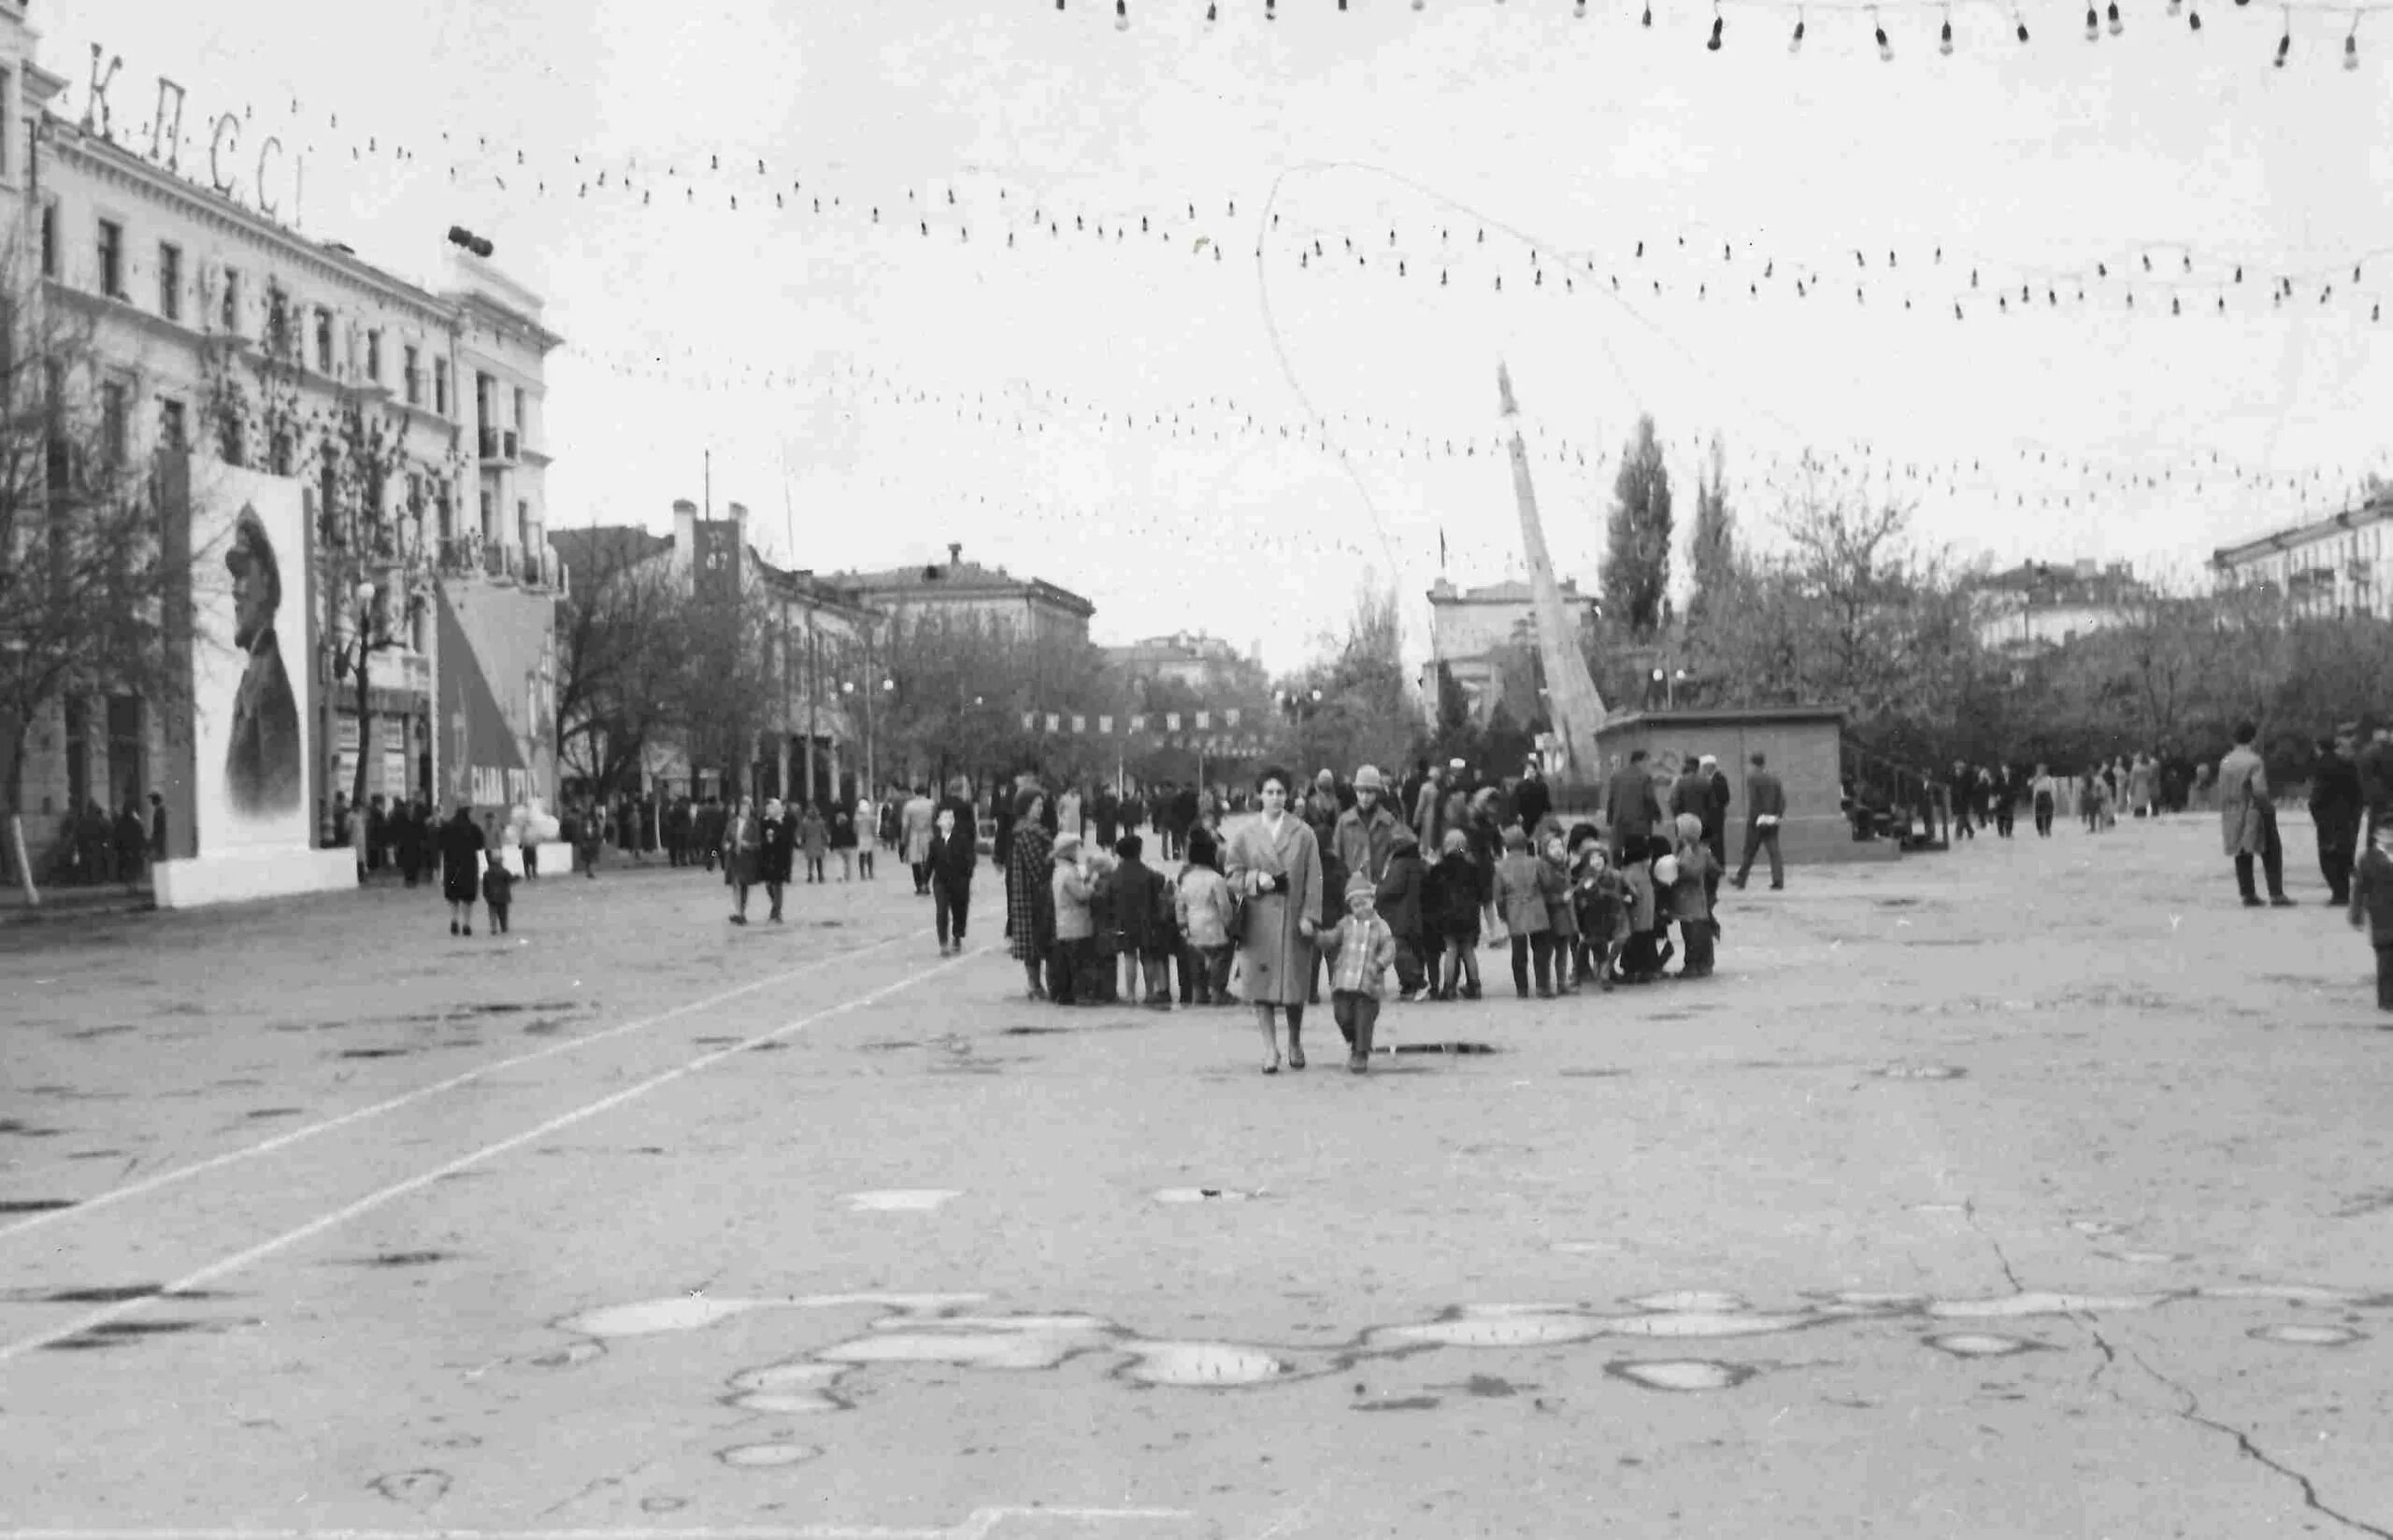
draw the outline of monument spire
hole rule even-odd
[[[1548,716],[1565,749],[1565,771],[1590,781],[1601,772],[1595,736],[1608,716],[1577,643],[1575,630],[1564,606],[1542,533],[1509,370],[1499,359],[1497,377],[1501,414],[1505,421],[1540,648],[1548,691]]]

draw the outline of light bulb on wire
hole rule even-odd
[[[2099,17],[2095,7],[2089,5],[2085,17],[2085,36],[2088,41],[2098,41],[2099,35]]]
[[[2357,30],[2358,22],[2358,12],[2355,11],[2351,30],[2346,36],[2343,53],[2343,68],[2347,71],[2357,71],[2359,66],[2357,46]],[[2354,277],[2357,283],[2358,277],[2357,269]]]
[[[1126,12],[1126,0],[1116,0],[1116,10],[1115,30],[1126,32],[1130,26]]]
[[[2273,63],[2275,67],[2283,68],[2289,53],[2291,40],[2290,36],[2290,10],[2288,6],[2285,13],[2285,28],[2280,39]]]
[[[1942,24],[1939,48],[1942,55],[1950,56],[1954,50],[1953,32],[1948,11]]]
[[[1706,46],[1709,51],[1716,52],[1721,50],[1724,26],[1724,20],[1715,9],[1715,13],[1709,39]]]
[[[1653,14],[1650,0],[1643,8],[1640,23],[1644,27],[1650,29],[1653,24]]]
[[[1805,34],[1805,21],[1802,13],[1798,8],[1798,15],[1792,33],[1788,50],[1790,54],[1799,53]]]
[[[2116,0],[2112,0],[2107,8],[2108,29],[2113,36],[2120,36],[2123,31],[2123,22]]]
[[[2014,12],[2014,20],[2017,40],[2024,45],[2029,41],[2029,32],[2024,19]]]
[[[2202,22],[2198,9],[2189,8],[2188,13],[2189,29],[2198,33],[2201,28]]]
[[[1878,17],[1874,6],[1871,10],[1875,40],[1882,62],[1891,62],[1894,55],[1888,36]]]

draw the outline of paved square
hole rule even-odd
[[[1312,1071],[1263,1078],[1244,1010],[1056,1009],[1022,1001],[994,872],[981,871],[974,953],[942,962],[905,878],[793,891],[787,925],[730,930],[715,879],[664,871],[544,880],[521,894],[514,937],[451,940],[432,892],[0,930],[10,1019],[0,1056],[0,1533],[1225,1536],[2392,1533],[2393,1034],[2379,1030],[2367,951],[2290,850],[2299,911],[2242,910],[2207,818],[1794,874],[1787,892],[1730,895],[1716,979],[1522,1004],[1497,965],[1483,1004],[1389,1007],[1401,1052],[1352,1077],[1320,1019]]]

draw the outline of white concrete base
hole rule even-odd
[[[573,868],[573,846],[562,841],[539,842],[535,848],[542,875],[570,875]],[[520,848],[515,847],[501,847],[501,864],[520,879],[523,875]]]
[[[152,880],[156,905],[160,909],[187,908],[305,893],[352,891],[358,887],[355,858],[349,848],[325,849],[234,851],[193,859],[162,862],[153,866]]]

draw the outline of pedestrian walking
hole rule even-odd
[[[460,800],[451,819],[440,828],[438,838],[444,897],[451,907],[451,934],[471,936],[473,909],[479,894],[481,859],[487,844],[483,832],[472,820],[470,802]]]
[[[902,858],[911,869],[917,896],[928,896],[930,892],[928,865],[930,843],[935,825],[936,806],[925,785],[916,784],[902,812],[903,845]]]
[[[152,866],[167,859],[167,816],[163,795],[154,791],[148,795],[150,808],[150,857]]]
[[[147,840],[137,803],[128,796],[128,800],[114,820],[112,834],[117,876],[129,892],[136,888],[143,871]]]
[[[2221,761],[2218,778],[2223,848],[2233,860],[2239,891],[2245,907],[2263,906],[2255,883],[2254,869],[2256,857],[2267,880],[2270,905],[2288,908],[2294,903],[2283,891],[2282,851],[2264,763],[2253,745],[2257,726],[2245,720],[2235,728],[2233,748]]]
[[[722,848],[724,866],[735,893],[735,909],[728,919],[731,924],[746,926],[749,891],[760,876],[761,827],[752,799],[743,793],[726,824]]]
[[[1397,980],[1399,1003],[1410,1004],[1420,997],[1426,983],[1423,959],[1429,955],[1424,942],[1424,892],[1426,873],[1417,838],[1411,828],[1398,822],[1392,834],[1388,856],[1374,891],[1374,907],[1393,934],[1397,948],[1394,964]]]
[[[788,815],[788,809],[779,797],[767,798],[760,829],[759,875],[767,891],[769,907],[768,921],[782,923],[785,889],[791,878],[795,843],[795,825]]]
[[[482,876],[482,897],[488,911],[491,934],[494,935],[509,934],[514,875],[505,864],[503,849],[494,848],[485,852],[487,864]]]
[[[870,880],[875,877],[875,854],[877,839],[878,811],[870,797],[859,799],[853,813],[852,839],[858,873],[864,879]]]
[[[2365,809],[2357,770],[2353,759],[2357,724],[2347,724],[2336,737],[2318,739],[2309,800],[2321,871],[2329,885],[2330,905],[2348,905],[2352,874],[2362,842]]]
[[[934,900],[936,931],[942,957],[964,951],[977,854],[974,831],[968,821],[961,820],[954,806],[943,806],[936,812],[929,857],[930,879]]]
[[[1255,782],[1262,815],[1232,835],[1225,876],[1246,908],[1239,961],[1268,1056],[1261,1069],[1277,1075],[1282,1063],[1274,1011],[1284,1011],[1288,1022],[1286,1065],[1296,1071],[1305,1067],[1300,1034],[1313,959],[1322,876],[1319,847],[1311,828],[1288,807],[1292,783],[1287,772],[1275,766],[1265,770]]]
[[[1747,779],[1748,823],[1740,864],[1731,885],[1744,890],[1757,851],[1768,849],[1772,891],[1784,888],[1784,869],[1780,841],[1780,828],[1785,810],[1785,793],[1779,777],[1766,768],[1766,753],[1757,750],[1750,756],[1751,771]]]
[[[1397,941],[1391,927],[1376,912],[1374,885],[1368,877],[1358,873],[1349,879],[1344,894],[1346,916],[1321,936],[1320,949],[1330,961],[1333,1020],[1349,1048],[1349,1069],[1354,1074],[1367,1073],[1387,976],[1396,960]]]
[[[818,810],[810,804],[800,809],[795,825],[795,843],[804,862],[807,882],[811,885],[826,882],[824,862],[827,854],[829,838],[828,831]]]
[[[2046,764],[2039,763],[2029,784],[2031,806],[2036,832],[2040,837],[2051,837],[2056,807],[2057,784]]]

